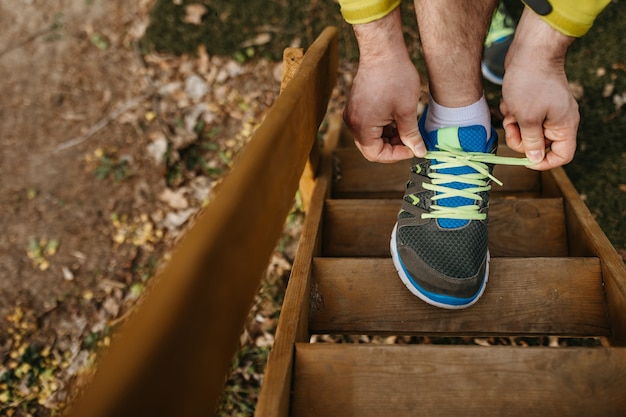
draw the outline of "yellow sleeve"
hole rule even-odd
[[[399,6],[402,0],[339,0],[342,14],[347,23],[356,24],[368,23],[380,19],[388,14],[397,7]]]
[[[551,26],[567,36],[580,37],[587,33],[593,24],[596,17],[608,4],[611,0],[522,0],[526,5],[537,13]]]

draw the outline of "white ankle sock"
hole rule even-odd
[[[431,95],[429,98],[428,112],[426,116],[425,127],[428,132],[444,127],[461,127],[475,125],[482,125],[486,130],[488,138],[490,136],[491,128],[491,116],[485,96],[483,95],[478,101],[468,106],[457,108],[451,108],[442,106],[436,102]]]

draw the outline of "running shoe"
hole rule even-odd
[[[529,165],[527,158],[508,158],[495,156],[498,141],[495,129],[488,133],[483,126],[455,127],[446,127],[427,133],[424,125],[427,109],[419,120],[419,127],[428,151],[425,158],[414,158],[401,209],[392,233],[390,248],[395,268],[406,287],[415,295],[427,303],[441,308],[454,309],[466,308],[475,303],[483,293],[488,279],[489,265],[487,215],[492,180],[502,185],[492,174],[494,164]]]
[[[487,34],[484,46],[484,53],[481,65],[483,77],[494,84],[502,85],[505,70],[504,69],[505,58],[514,36],[515,30],[515,24],[502,2],[500,2],[498,7],[495,11]]]

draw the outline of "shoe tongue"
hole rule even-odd
[[[434,132],[436,136],[435,139],[435,143],[439,145],[444,145],[449,148],[467,152],[487,152],[487,133],[484,127],[477,125],[464,127],[447,127],[441,128]]]
[[[463,149],[460,142],[459,135],[459,127],[445,127],[437,130],[437,136],[436,141],[440,148],[444,146],[456,150],[462,151]]]

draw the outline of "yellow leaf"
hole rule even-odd
[[[39,263],[39,268],[41,271],[45,271],[50,268],[50,263],[46,260],[44,259],[40,262]]]
[[[57,251],[60,244],[59,240],[55,239],[49,241],[46,245],[45,249],[45,253],[47,256],[51,256],[55,255]]]
[[[0,403],[8,403],[10,400],[10,393],[7,389],[7,391],[1,392],[0,395]]]

